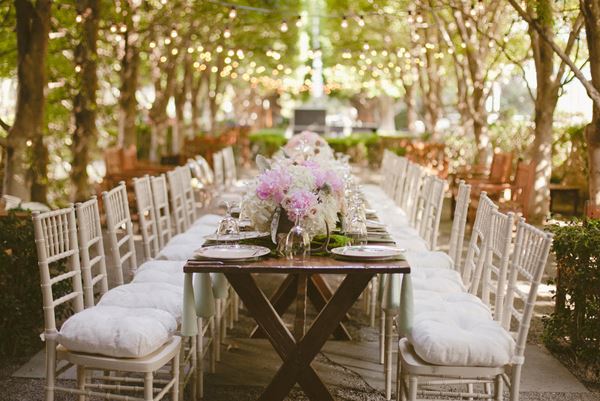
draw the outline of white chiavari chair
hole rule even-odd
[[[174,225],[176,234],[182,234],[189,228],[188,224],[185,197],[179,173],[175,170],[167,171],[167,178],[171,208],[172,216],[172,221]]]
[[[153,259],[157,256],[159,248],[159,239],[157,225],[156,210],[153,203],[152,196],[152,189],[149,175],[145,175],[143,178],[133,178],[133,184],[138,214],[138,221],[142,239],[144,256],[144,260],[149,260]]]
[[[399,364],[398,399],[413,401],[417,399],[417,395],[438,397],[484,398],[503,401],[503,388],[505,384],[510,388],[510,401],[518,401],[525,346],[539,285],[547,262],[552,239],[551,235],[521,221],[518,222],[514,249],[510,262],[501,322],[470,317],[459,313],[453,316],[448,313],[431,316],[427,319],[414,323],[408,338],[400,340],[399,349]],[[469,384],[467,393],[441,389],[433,391],[432,385]],[[512,320],[516,321],[517,331],[511,334],[510,328]],[[483,392],[479,393],[474,391],[475,384],[483,385]],[[496,308],[501,308],[497,299]],[[529,289],[523,290],[523,285]]]
[[[183,291],[183,267],[187,259],[173,260],[160,260],[151,258],[136,269],[132,282],[114,289],[110,291],[101,298],[99,305],[128,305],[132,307],[148,304],[171,313],[180,322],[182,313]],[[186,374],[182,374],[182,379],[180,385],[182,389],[194,377],[192,388],[193,393],[203,394],[203,386],[204,358],[210,354],[210,370],[214,371],[215,358],[217,353],[213,344],[213,339],[217,338],[212,320],[198,318],[198,336],[189,340],[190,344],[183,348],[180,363],[182,367],[190,366]],[[155,177],[153,182],[147,177],[137,180],[138,187],[144,190],[151,189],[150,197],[143,196],[144,201],[138,200],[140,226],[153,227],[157,230],[155,236],[142,235],[143,249],[149,249],[150,255],[161,256],[158,238],[164,238],[160,228],[169,224],[159,224],[156,213],[143,213],[142,210],[155,210],[153,203],[152,182],[159,193],[164,197],[164,177]],[[135,253],[135,248],[129,247],[129,243],[124,243],[119,252],[126,254]],[[107,221],[110,221],[114,208],[110,204],[105,208]],[[204,296],[204,302],[214,302],[211,293],[209,297]],[[126,200],[126,188],[120,190],[124,192]],[[142,185],[147,178],[147,185]]]
[[[218,190],[222,190],[225,188],[226,182],[225,184],[224,167],[223,154],[221,150],[217,152],[213,153],[213,166],[214,180],[214,184]]]
[[[175,319],[166,312],[147,308],[134,311],[128,308],[110,307],[90,307],[84,310],[84,302],[74,208],[70,208],[33,214],[34,228],[42,288],[45,326],[44,337],[46,344],[46,372],[45,401],[53,401],[56,390],[78,395],[82,398],[91,397],[120,400],[127,398],[133,400],[158,401],[171,391],[174,400],[178,398],[179,362],[180,338],[172,335],[176,328]],[[56,383],[57,377],[73,364],[77,370],[77,388],[62,387]],[[74,314],[61,325],[57,326],[55,309],[69,301]],[[94,371],[113,371],[142,374],[141,378],[129,377],[103,376],[91,379],[89,374]],[[67,294],[56,299],[52,287],[71,281]],[[170,378],[157,380],[157,371],[171,362]],[[50,265],[63,262],[67,265],[68,271],[56,275]],[[143,393],[143,398],[120,395],[120,391],[137,391]],[[57,369],[57,361],[66,361],[67,365]],[[154,388],[155,383],[163,383],[162,388]],[[123,336],[124,341],[117,341],[116,336]],[[127,381],[125,386],[118,381]]]
[[[120,285],[124,283],[125,271],[129,280],[137,268],[137,260],[135,250],[133,228],[130,213],[125,182],[122,182],[117,186],[109,191],[102,192],[103,205],[106,217],[106,222],[111,261],[111,265],[109,266],[114,273],[115,279],[115,284]],[[125,248],[129,251],[121,252],[121,248]]]

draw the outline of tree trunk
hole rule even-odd
[[[394,132],[396,131],[395,122],[395,116],[394,99],[390,96],[386,94],[379,95],[379,129],[383,131]]]
[[[44,131],[45,91],[47,80],[46,61],[51,10],[51,0],[39,0],[34,2],[15,0],[18,59],[18,88],[15,121],[8,134],[5,161],[4,192],[28,200],[46,202],[47,170],[48,155],[43,141]]]
[[[592,85],[600,92],[600,1],[596,0],[580,0],[581,8],[584,17],[589,56],[589,61]],[[600,206],[600,104],[594,102],[593,116],[590,124],[586,126],[585,133],[588,149],[589,177],[589,192],[590,200],[596,208]]]
[[[79,90],[74,99],[75,131],[73,137],[72,151],[73,155],[71,178],[74,190],[71,197],[73,201],[85,200],[91,193],[87,172],[90,156],[90,150],[97,138],[96,115],[96,94],[98,86],[97,71],[97,45],[99,13],[99,0],[82,0],[77,2],[78,12],[83,18],[83,26],[81,39],[75,50],[75,64],[81,68],[79,77]]]
[[[417,117],[415,97],[415,87],[414,82],[410,84],[404,84],[405,94],[404,98],[405,102],[406,110],[407,128],[408,132],[412,135],[416,135],[416,127]]]
[[[138,85],[138,79],[140,63],[140,59],[138,46],[139,34],[135,32],[133,20],[133,10],[128,0],[122,3],[124,3],[128,12],[125,18],[127,30],[124,36],[124,52],[121,61],[121,82],[119,100],[119,145],[125,147],[137,144],[136,120],[137,108],[136,92]]]
[[[560,68],[558,75],[554,78],[554,52],[549,44],[541,38],[536,30],[530,27],[529,32],[531,40],[536,71],[535,130],[535,137],[531,153],[531,157],[535,170],[534,185],[529,203],[528,218],[535,223],[541,223],[549,215],[550,195],[549,187],[552,171],[552,142],[554,114],[557,104],[562,72]],[[552,5],[550,0],[542,0],[537,3],[537,10],[543,10],[544,18],[537,18],[547,35],[553,36],[552,17]]]

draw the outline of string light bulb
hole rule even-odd
[[[285,33],[286,32],[288,31],[288,26],[286,20],[284,19],[281,24],[280,27],[280,31]]]
[[[365,25],[365,21],[363,15],[360,15],[358,20],[358,24],[360,27],[364,27]]]
[[[230,8],[229,13],[228,15],[230,19],[235,19],[237,16],[237,10],[235,6],[234,6]]]
[[[346,29],[348,26],[348,22],[346,16],[343,16],[341,23],[341,27],[344,29]]]
[[[301,28],[303,25],[303,21],[301,16],[299,14],[296,20],[296,27]]]
[[[226,26],[223,33],[223,37],[227,39],[231,37],[231,32],[228,26]]]

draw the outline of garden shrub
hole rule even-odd
[[[39,335],[43,332],[44,326],[42,307],[42,297],[40,287],[40,277],[37,262],[37,254],[34,237],[33,225],[30,214],[23,211],[9,213],[8,216],[0,217],[0,358],[28,355],[41,347]],[[61,296],[70,283],[62,282],[67,286],[55,286],[55,297]],[[68,307],[57,310],[57,319],[66,316],[68,312]],[[50,267],[61,272],[65,270],[65,264]]]
[[[577,365],[576,370],[585,381],[600,382],[600,220],[589,220],[584,222],[577,221],[561,226],[556,225],[551,228],[554,234],[553,251],[556,256],[557,267],[556,286],[556,301],[554,314],[544,320],[544,342],[550,350],[566,355],[569,360]]]
[[[281,147],[286,143],[285,133],[283,129],[263,129],[249,135],[252,157],[253,160],[257,154],[261,154],[270,157]]]

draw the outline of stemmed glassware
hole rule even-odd
[[[232,210],[233,206],[232,202],[227,202],[223,202],[226,208],[226,213],[225,217],[221,220],[217,229],[216,237],[218,242],[222,242],[223,238],[232,236],[236,235],[239,236],[240,231],[238,221],[232,215]]]
[[[286,258],[290,260],[304,260],[310,253],[310,237],[307,231],[302,227],[301,222],[302,213],[300,209],[294,209],[295,224],[294,225],[286,236],[284,246],[283,252]]]

